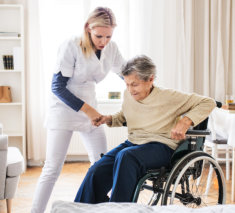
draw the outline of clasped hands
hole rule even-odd
[[[90,104],[84,103],[85,104],[81,107],[81,111],[82,111],[88,116],[91,121],[92,125],[96,126],[100,126],[100,125],[105,123],[110,124],[108,123],[112,122],[112,117],[110,116],[106,116],[102,115],[94,108],[89,105]]]
[[[100,115],[100,116],[93,119],[92,121],[92,125],[97,126],[97,127],[101,125],[102,124],[107,123],[105,124],[110,124],[111,126],[112,120],[112,116]]]

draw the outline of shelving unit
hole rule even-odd
[[[9,4],[0,4],[0,32],[16,32],[20,34],[20,37],[16,36],[0,35],[0,86],[10,86],[12,95],[12,103],[0,103],[0,122],[3,126],[3,133],[8,135],[9,139],[9,146],[15,146],[19,148],[25,160],[25,167],[26,165],[26,143],[25,118],[26,120],[25,111],[25,69],[24,62],[25,58],[24,53],[24,9],[22,5]],[[20,64],[20,68],[11,70],[5,70],[3,62],[3,55],[13,55],[13,47],[20,47],[19,58]]]

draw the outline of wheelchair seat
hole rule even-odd
[[[177,204],[193,208],[197,208],[210,205],[225,204],[226,200],[226,187],[225,180],[222,169],[213,157],[203,151],[204,146],[205,136],[211,134],[207,129],[208,118],[192,129],[187,131],[187,138],[179,143],[179,145],[173,154],[171,160],[171,166],[168,168],[153,169],[148,171],[139,181],[133,196],[132,202],[137,202],[143,204],[153,205],[162,204],[160,205]],[[208,174],[209,170],[212,171],[212,183],[209,192],[205,193],[208,179]],[[221,106],[219,102],[217,102],[217,107]]]

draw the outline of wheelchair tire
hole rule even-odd
[[[196,208],[213,205],[220,204],[225,204],[226,200],[226,185],[222,169],[219,165],[211,156],[204,152],[200,151],[194,151],[196,152],[189,153],[176,163],[168,177],[166,182],[162,199],[161,204],[164,205],[174,204],[177,205],[183,205],[192,208]],[[207,180],[209,176],[209,172],[213,180],[207,185]]]

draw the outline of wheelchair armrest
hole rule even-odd
[[[206,129],[207,130],[189,130],[186,132],[186,136],[190,136],[188,137],[194,136],[199,137],[197,136],[204,137],[207,135],[210,135],[211,131],[210,133],[210,130]]]

